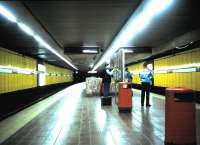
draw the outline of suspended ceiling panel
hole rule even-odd
[[[96,46],[100,47],[102,51],[107,47],[114,37],[119,31],[125,22],[138,6],[141,0],[136,0],[132,1],[128,0],[88,0],[84,1],[76,0],[69,0],[67,1],[24,1],[25,6],[39,21],[48,31],[52,36],[59,44],[63,48],[69,46],[77,47],[84,46]],[[88,69],[89,65],[88,61],[90,62],[94,62],[93,59],[98,57],[96,56],[101,54],[90,55],[80,54],[78,55],[70,55],[70,57],[75,64],[81,64],[80,66],[82,70]]]

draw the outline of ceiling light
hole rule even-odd
[[[163,11],[171,5],[174,0],[147,0],[149,1],[144,1],[142,4],[130,18],[126,24],[124,25],[122,29],[115,38],[101,58],[93,68],[92,70],[95,70],[100,66],[108,59],[119,49],[122,47],[127,46],[134,42],[134,39],[138,33],[139,33],[145,28],[146,28],[156,15],[160,14]]]
[[[88,73],[92,74],[97,73],[97,71],[88,71]]]
[[[35,35],[34,34],[33,30],[23,23],[19,22],[17,23],[20,28],[26,33],[31,36]]]
[[[50,46],[40,37],[36,35],[34,35],[34,38],[35,40],[46,48],[50,48]]]
[[[135,51],[128,49],[124,49],[124,51],[123,49],[124,53],[133,53]]]
[[[49,45],[40,37],[38,35],[34,35],[34,31],[24,23],[21,22],[16,19],[16,17],[3,6],[0,3],[0,14],[9,20],[13,22],[17,23],[17,24],[20,28],[21,29],[26,33],[31,36],[33,36],[35,40],[49,50],[60,58],[65,62],[75,69],[77,70],[77,67],[76,67],[69,61],[65,58]]]
[[[69,61],[60,54],[54,49],[49,45],[40,37],[36,35],[35,34],[34,39],[37,41],[46,48],[56,55],[65,62],[72,67],[77,70],[79,69],[76,67]]]
[[[17,20],[16,17],[4,7],[5,6],[0,5],[0,14],[4,16],[6,18],[12,22],[15,22],[16,24]]]
[[[96,50],[89,50],[85,49],[87,50],[82,50],[83,53],[98,53],[98,51]]]

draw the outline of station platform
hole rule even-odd
[[[80,83],[69,87],[15,114],[5,119],[0,122],[0,144],[3,145],[164,145],[165,121],[165,97],[163,96],[151,93],[150,97],[151,107],[141,107],[140,100],[140,91],[134,89],[133,104],[132,113],[119,113],[118,109],[113,97],[112,106],[101,106],[100,96],[87,96],[85,92],[85,83]],[[199,105],[196,105],[196,117],[197,143],[200,145],[200,109]]]

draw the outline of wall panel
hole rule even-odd
[[[141,84],[139,76],[139,73],[142,69],[143,68],[142,63],[138,63],[140,64],[136,64],[128,66],[129,70],[132,74],[132,79],[133,77],[132,82],[136,84]]]
[[[162,73],[155,74],[154,84],[155,86],[170,87],[184,87],[191,88],[195,90],[200,91],[199,82],[200,82],[200,78],[199,74],[200,72],[180,72],[174,73],[176,72],[171,73],[167,72],[169,73],[161,74]],[[188,52],[181,53],[171,56],[161,58],[157,59],[154,60],[154,69],[156,70],[164,68],[168,69],[173,68],[179,67],[179,68],[183,67],[184,68],[194,67],[196,62],[198,68],[200,63],[200,51],[199,49],[188,51],[187,51]],[[167,76],[168,77],[163,77],[163,75]],[[167,81],[165,80],[166,78],[167,80]]]
[[[63,68],[55,66],[49,64],[45,64],[46,68],[46,85],[54,84],[59,83],[72,82],[73,80],[73,72],[70,70]]]
[[[170,56],[168,56],[160,58],[154,60],[154,84],[155,86],[166,87],[181,87],[192,88],[193,90],[200,91],[200,72],[179,72],[169,71],[172,70],[176,70],[176,68],[190,68],[195,67],[200,68],[200,48],[196,49]],[[133,74],[133,83],[139,84],[140,83],[139,76],[139,72],[142,68],[142,63],[138,64],[136,64],[128,66]],[[156,72],[156,70],[166,70],[168,71],[164,71]]]
[[[3,48],[0,48],[0,67],[3,68],[0,73],[0,94],[5,93],[36,87],[37,87],[37,76],[36,71],[37,63],[36,59],[31,58],[8,50]],[[45,64],[46,68],[46,85],[55,84],[59,83],[72,82],[73,80],[73,71],[63,68],[48,64]],[[10,72],[4,72],[5,68],[10,68],[8,69],[12,71]],[[24,70],[27,72],[32,72],[30,73],[26,73],[22,71],[15,71],[20,69]]]
[[[36,74],[24,74],[20,72],[17,72],[15,71],[21,69],[26,70],[28,69],[33,72],[36,71],[36,60],[29,57],[25,56],[19,54],[2,48],[0,48],[0,66],[5,68],[5,67],[10,69],[11,71],[14,66],[15,70],[10,73],[6,72],[0,72],[0,93],[5,93],[14,91],[21,90],[29,88],[36,87],[37,84],[36,83],[37,78]]]

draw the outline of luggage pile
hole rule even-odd
[[[99,95],[101,85],[102,79],[103,78],[89,77],[87,78],[86,79],[86,94],[89,95]]]

